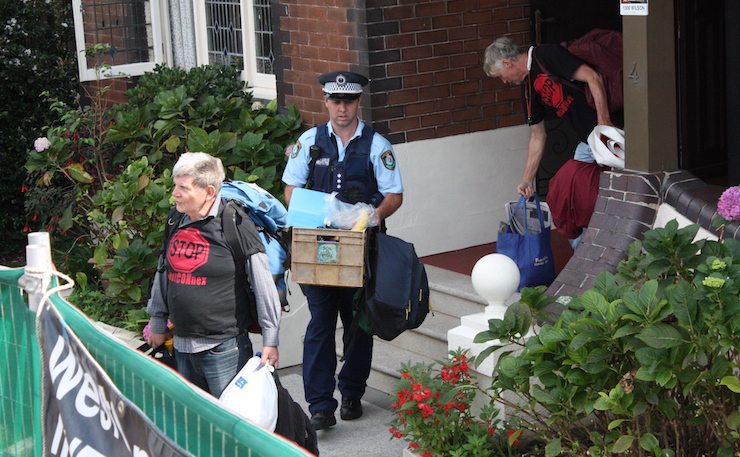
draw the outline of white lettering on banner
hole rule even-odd
[[[61,381],[56,390],[56,397],[59,401],[68,393],[82,382],[75,398],[75,409],[82,416],[90,418],[99,415],[100,425],[103,430],[112,432],[115,439],[122,439],[127,449],[131,450],[131,446],[122,431],[122,427],[117,416],[114,412],[116,408],[106,398],[104,386],[95,383],[93,377],[88,373],[84,373],[82,367],[78,364],[73,352],[67,345],[65,339],[59,336],[56,342],[49,360],[51,378],[53,382],[63,372]],[[58,361],[64,352],[68,353],[67,357],[61,362]]]
[[[57,455],[61,457],[66,457],[70,456],[79,457],[105,457],[105,453],[104,455],[88,445],[84,446],[78,453],[77,449],[83,441],[76,437],[69,441],[66,436],[64,424],[61,416],[59,415],[51,447],[51,451],[52,455]]]
[[[547,264],[549,261],[549,256],[546,256],[542,258],[535,258],[534,262],[534,266],[539,266]]]
[[[62,379],[57,388],[57,399],[60,400],[72,389],[79,383],[83,375],[83,370],[79,367],[72,351],[68,351],[67,357],[61,362],[59,360],[62,354],[67,347],[63,338],[59,336],[51,354],[49,362],[50,364],[50,373],[52,381],[56,381],[57,376],[61,373],[63,373]]]

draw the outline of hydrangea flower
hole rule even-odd
[[[740,220],[740,187],[734,186],[725,190],[719,199],[717,209],[720,215],[725,219],[729,221]]]
[[[710,267],[711,269],[715,271],[724,270],[727,266],[726,262],[722,261],[718,259],[714,259]]]
[[[260,101],[256,101],[252,103],[251,109],[254,111],[258,111],[262,109],[263,109],[263,105]]]
[[[702,282],[703,285],[709,288],[714,288],[718,289],[722,287],[724,285],[725,281],[724,279],[715,277],[706,277]]]
[[[41,138],[37,138],[34,142],[34,147],[37,152],[41,152],[47,149],[51,146],[51,143],[49,139],[45,137],[39,137]]]

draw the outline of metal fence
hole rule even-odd
[[[248,421],[225,409],[212,398],[185,381],[177,373],[155,360],[128,346],[97,327],[91,320],[58,294],[53,294],[50,299],[70,329],[75,333],[122,394],[132,402],[173,442],[191,455],[214,457],[218,456],[283,457],[312,455],[288,440]],[[41,364],[35,326],[35,314],[28,309],[18,281],[23,274],[23,269],[0,270],[0,420],[0,456],[44,456],[41,436],[42,422]]]

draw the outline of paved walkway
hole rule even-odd
[[[320,457],[401,457],[406,444],[403,440],[392,438],[387,424],[392,418],[391,402],[387,394],[369,388],[363,399],[363,416],[357,420],[349,421],[342,421],[337,410],[337,424],[329,429],[317,432],[319,443]],[[308,415],[308,408],[304,398],[302,378],[300,374],[300,367],[292,367],[278,370],[281,382],[291,394],[295,401],[300,404]],[[335,397],[340,401],[340,394],[335,391]]]

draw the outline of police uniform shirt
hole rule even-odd
[[[379,192],[384,196],[390,193],[403,194],[403,187],[399,168],[390,142],[381,135],[376,133],[373,137],[370,156],[378,186]],[[308,179],[310,158],[309,149],[315,142],[317,129],[315,127],[303,133],[298,140],[288,160],[282,179],[285,184],[297,187],[303,187]],[[328,133],[336,141],[338,153],[338,159],[340,163],[344,158],[346,146],[341,143],[341,139],[333,133],[331,123],[327,123]],[[358,119],[358,125],[354,135],[350,141],[361,136],[365,124]]]

